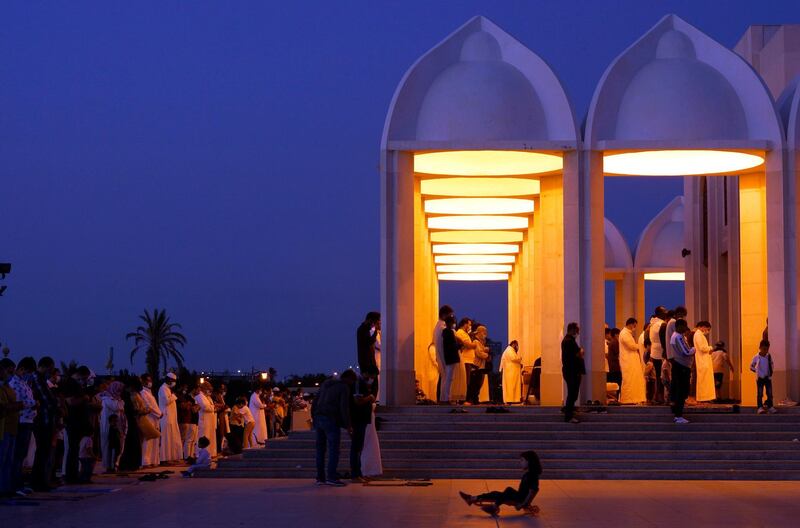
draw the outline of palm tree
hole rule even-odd
[[[128,333],[125,339],[134,339],[135,345],[131,352],[131,364],[135,355],[142,349],[145,353],[146,371],[157,381],[160,367],[166,372],[168,360],[173,359],[179,367],[183,366],[184,357],[178,349],[186,345],[186,337],[176,329],[182,329],[180,324],[170,322],[165,310],[154,309],[152,315],[145,309],[144,314],[139,316],[145,325],[138,326],[135,332]]]

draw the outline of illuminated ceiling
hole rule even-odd
[[[563,166],[563,160],[560,155],[523,151],[471,150],[467,151],[451,151],[420,153],[414,154],[414,172],[428,174],[462,176],[507,176],[544,173],[561,170]]]
[[[765,159],[761,156],[741,152],[718,150],[655,150],[604,155],[604,173],[612,175],[657,176],[680,176],[722,174],[734,174],[754,168],[763,164]]]

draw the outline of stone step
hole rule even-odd
[[[585,430],[578,425],[571,430],[558,431],[524,430],[517,429],[499,432],[488,430],[460,431],[455,430],[443,431],[381,431],[379,435],[381,442],[388,441],[414,440],[421,441],[449,440],[455,445],[463,445],[469,441],[524,440],[533,443],[549,441],[590,440],[597,442],[634,442],[656,440],[667,442],[672,441],[710,441],[714,440],[735,441],[791,441],[800,436],[800,432],[778,432],[694,431],[684,425],[680,430],[664,431],[607,431]]]
[[[541,477],[546,480],[670,480],[678,481],[687,480],[800,480],[800,471],[790,470],[726,470],[704,470],[700,471],[663,469],[657,470],[621,469],[616,470],[606,469],[591,470],[581,469],[564,469],[547,471]],[[414,468],[397,468],[385,472],[385,478],[406,478],[415,479],[424,478],[447,479],[500,479],[515,481],[519,479],[519,469],[510,470],[500,469],[476,469],[458,470],[443,468],[422,471]],[[222,468],[214,470],[202,470],[195,473],[199,478],[308,478],[310,486],[315,476],[314,468],[294,469],[239,468],[226,469]]]
[[[606,450],[579,450],[537,449],[538,454],[542,460],[624,460],[633,458],[642,459],[677,460],[800,460],[800,448],[796,449],[750,450],[634,450],[628,449]],[[521,451],[512,449],[451,450],[446,453],[435,449],[388,449],[382,445],[381,452],[383,461],[402,459],[425,459],[442,460],[444,454],[448,460],[467,459],[518,460]],[[313,448],[262,449],[248,451],[247,456],[240,459],[256,461],[260,460],[295,459],[301,458],[313,459]],[[348,453],[350,447],[342,446],[342,453]]]
[[[635,443],[589,440],[584,439],[568,440],[532,441],[526,438],[511,440],[501,437],[493,439],[490,445],[492,449],[520,450],[535,449],[553,449],[586,451],[595,450],[629,450],[633,447],[645,450],[658,450],[681,451],[686,449],[687,444],[685,440],[667,441],[656,438]],[[800,448],[800,443],[787,441],[741,440],[692,440],[690,445],[695,450],[751,450],[796,449]],[[381,449],[410,449],[414,450],[433,449],[447,451],[452,450],[454,446],[465,445],[466,443],[463,438],[456,442],[451,439],[414,439],[392,440],[381,439]],[[314,450],[315,443],[312,438],[284,442],[283,446],[290,445],[298,449]],[[269,450],[273,443],[266,447],[245,451],[245,458],[261,450]],[[343,441],[342,450],[349,444]]]
[[[564,431],[571,432],[576,431],[576,425],[562,422],[535,422],[503,421],[483,422],[470,419],[465,421],[439,422],[387,421],[380,424],[380,433],[415,431],[426,433],[460,431],[491,431],[499,433],[507,431]],[[795,423],[755,422],[742,423],[736,422],[722,422],[712,423],[694,422],[679,427],[690,433],[715,431],[716,432],[793,432],[800,435],[800,421]],[[653,432],[658,431],[675,432],[677,426],[672,421],[650,422],[609,422],[581,421],[580,431],[601,431],[616,432],[641,431]]]
[[[548,471],[562,469],[622,469],[633,468],[639,470],[649,469],[654,470],[668,469],[673,470],[717,470],[721,469],[740,470],[770,469],[775,470],[792,470],[800,472],[800,460],[663,460],[656,458],[639,458],[637,453],[635,458],[620,460],[543,459],[543,465]],[[385,471],[397,469],[416,469],[422,471],[444,468],[461,470],[476,469],[519,470],[519,459],[509,459],[405,459],[383,458],[383,467]],[[226,469],[243,468],[293,469],[306,469],[315,467],[314,457],[297,458],[264,459],[258,460],[246,459],[227,460],[219,466]],[[347,460],[340,459],[340,470],[347,470],[349,466]]]
[[[442,406],[438,405],[424,406],[380,407],[376,411],[379,416],[386,415],[411,415],[450,414],[453,408],[464,409],[467,413],[486,414],[486,409],[490,406]],[[666,405],[620,406],[610,405],[600,408],[609,414],[619,415],[670,414],[670,407]],[[702,406],[686,405],[685,413],[694,415],[703,414],[735,414],[733,405],[718,405]],[[560,407],[522,406],[502,406],[515,414],[554,415],[560,414]],[[777,406],[779,414],[800,415],[800,406]],[[756,414],[756,407],[739,407],[739,415]],[[598,408],[584,407],[578,409],[585,412]]]
[[[463,414],[382,414],[378,415],[382,424],[403,422],[420,424],[435,423],[481,422],[490,424],[500,422],[535,423],[564,423],[563,414],[542,414],[520,413],[492,414],[470,412]],[[751,423],[768,424],[779,423],[800,424],[800,414],[733,414],[729,413],[719,414],[704,413],[698,414],[686,413],[685,417],[693,423]],[[580,413],[578,418],[585,423],[634,423],[649,422],[672,423],[672,417],[671,413],[648,414]]]

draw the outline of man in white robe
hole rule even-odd
[[[510,342],[508,346],[502,354],[499,370],[502,374],[503,401],[507,404],[515,403],[519,403],[521,398],[521,368],[522,358],[518,351],[518,342],[515,340]]]
[[[259,444],[264,445],[268,436],[268,432],[265,413],[267,405],[263,402],[262,397],[263,389],[257,388],[251,395],[249,402],[249,409],[254,419],[255,423],[253,431],[253,436],[255,440],[255,444]]]
[[[145,418],[150,421],[155,429],[159,430],[159,421],[162,414],[152,390],[152,379],[149,373],[141,376],[143,388],[140,392],[144,405],[148,412]],[[156,466],[160,463],[159,442],[160,439],[157,437],[149,440],[146,439],[142,440],[142,467]]]
[[[693,342],[695,350],[695,361],[697,377],[696,386],[696,402],[712,401],[716,399],[716,391],[714,382],[712,353],[715,349],[708,343],[707,336],[711,329],[711,324],[705,320],[697,323],[693,338]]]
[[[620,404],[638,404],[646,401],[646,388],[642,358],[640,354],[640,347],[633,335],[638,324],[636,318],[630,318],[626,321],[626,325],[619,333],[619,359],[622,376],[622,384],[620,398]]]
[[[163,384],[160,387],[158,395],[158,402],[161,414],[160,425],[161,430],[160,447],[160,457],[161,461],[170,462],[176,462],[182,460],[183,448],[177,416],[177,395],[174,394],[173,390],[176,384],[177,378],[174,373],[168,373]]]
[[[199,411],[198,428],[198,443],[200,438],[204,437],[208,439],[210,443],[207,449],[211,457],[215,457],[217,453],[216,434],[217,420],[215,407],[211,395],[213,389],[210,383],[204,382],[195,398],[196,404],[200,407]],[[196,444],[194,452],[199,452],[200,447]]]

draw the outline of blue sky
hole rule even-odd
[[[385,2],[5,2],[0,9],[0,208],[0,260],[14,263],[5,296],[0,299],[0,340],[12,348],[13,356],[48,354],[101,368],[110,345],[116,348],[118,365],[126,364],[129,347],[123,340],[143,308],[166,308],[190,339],[185,352],[191,367],[245,369],[273,365],[282,373],[334,370],[353,362],[355,328],[366,312],[378,308],[378,148],[384,117],[395,86],[411,62],[472,16],[483,13],[549,62],[560,77],[581,120],[597,81],[610,61],[665,14],[675,12],[727,46],[733,46],[749,24],[800,22],[800,5],[795,2],[719,2],[575,1],[436,2],[432,1]],[[607,216],[616,222],[632,245],[653,215],[682,189],[679,181],[663,182],[621,179],[607,182]],[[460,311],[488,322],[496,338],[505,339],[505,286],[448,287],[441,294]],[[670,304],[681,296],[668,288],[651,296]]]

